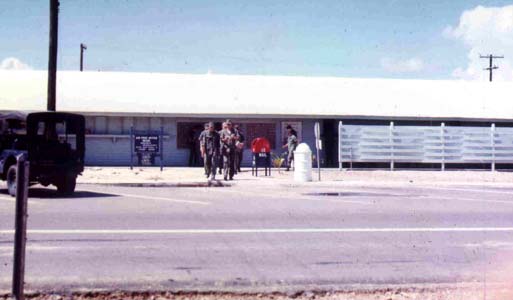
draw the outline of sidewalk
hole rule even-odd
[[[236,175],[234,181],[224,182],[222,174],[217,176],[219,182],[231,185],[262,184],[322,185],[405,185],[473,185],[477,186],[481,185],[503,187],[513,187],[513,172],[469,171],[400,171],[372,170],[340,171],[336,169],[321,169],[321,182],[318,182],[317,169],[312,172],[313,182],[305,183],[294,182],[293,171],[287,172],[283,170],[272,169],[272,176],[265,177],[262,169],[258,177],[252,176],[250,168],[244,168],[242,172]],[[82,175],[78,179],[78,183],[83,184],[150,186],[206,186],[207,180],[203,173],[203,168],[173,167],[167,167],[161,172],[158,167],[135,168],[131,171],[129,167],[87,167]]]

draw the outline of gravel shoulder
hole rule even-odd
[[[87,292],[40,294],[27,294],[26,299],[43,300],[92,299],[102,300],[127,299],[141,300],[145,299],[158,300],[166,300],[170,299],[179,300],[244,300],[248,299],[275,300],[286,300],[290,299],[305,300],[315,299],[320,300],[404,300],[408,299],[437,300],[458,300],[463,299],[468,300],[497,299],[512,299],[513,293],[510,289],[504,286],[500,287],[492,287],[485,289],[476,285],[463,287],[457,286],[439,288],[435,287],[419,288],[392,288],[372,290],[334,291],[316,291],[285,293],[221,293],[199,292],[124,292],[120,291],[114,292]],[[0,294],[0,300],[12,299],[6,294]]]

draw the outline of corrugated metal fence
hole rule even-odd
[[[345,125],[340,121],[339,126],[339,165],[342,170],[342,163],[348,163],[351,167],[353,162],[367,162],[372,163],[385,162],[390,164],[390,168],[394,169],[394,163],[441,163],[441,170],[445,169],[446,164],[456,163],[460,164],[481,163],[489,163],[494,171],[496,163],[513,163],[513,128],[496,127],[493,123],[491,127],[467,127],[445,126],[442,122],[442,126],[395,126],[392,121],[389,126],[377,126]]]

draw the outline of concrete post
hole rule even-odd
[[[20,155],[18,159],[16,177],[16,201],[15,224],[14,251],[13,276],[12,285],[12,293],[15,300],[24,300],[24,283],[26,242],[27,212],[27,205],[29,178],[29,163],[26,159],[25,155]]]

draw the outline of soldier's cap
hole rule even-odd
[[[287,125],[286,128],[287,129],[292,129],[292,126],[291,125]]]
[[[231,120],[229,119],[228,119],[224,122],[227,124],[232,124]]]
[[[205,124],[209,127],[214,127],[214,123],[213,122],[209,122]]]

